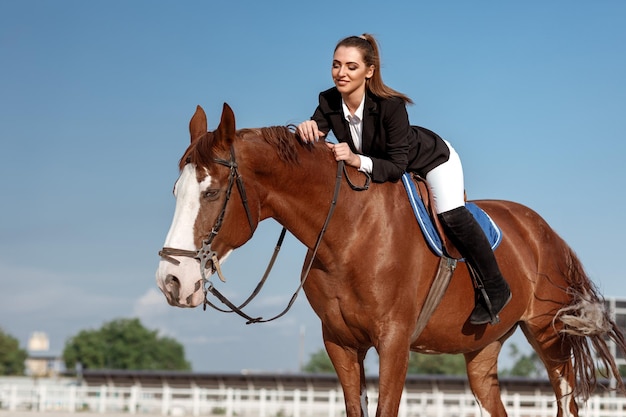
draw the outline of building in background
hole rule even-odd
[[[612,318],[622,333],[622,334],[626,336],[626,298],[606,298],[606,304],[609,309]],[[626,357],[623,351],[618,350],[616,344],[611,340],[609,345],[611,354],[615,357],[618,366],[626,366]]]
[[[44,332],[37,331],[32,334],[28,342],[27,350],[29,354],[25,364],[26,370],[26,375],[34,377],[54,377],[59,375],[64,369],[64,365],[60,354],[51,353],[49,347],[50,345],[48,335]]]

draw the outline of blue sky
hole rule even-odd
[[[518,201],[535,209],[570,243],[605,296],[626,297],[622,264],[626,223],[623,218],[626,141],[626,4],[622,1],[430,2],[328,1],[306,2],[284,1],[0,1],[0,307],[0,327],[19,338],[24,347],[32,331],[48,332],[53,352],[61,352],[67,337],[120,317],[139,317],[143,323],[181,341],[196,371],[237,372],[243,369],[291,372],[322,346],[319,322],[302,296],[288,315],[270,324],[246,326],[240,318],[211,311],[176,309],[167,305],[153,280],[160,249],[173,214],[172,186],[177,176],[177,162],[188,143],[188,121],[198,103],[207,111],[210,128],[216,127],[224,101],[234,109],[239,127],[282,125],[309,119],[316,105],[318,92],[331,86],[330,63],[335,42],[346,36],[370,31],[378,37],[382,50],[382,74],[387,84],[411,96],[417,104],[408,108],[412,122],[436,131],[454,144],[463,159],[469,199],[492,198]],[[230,257],[224,270],[230,280],[222,289],[233,298],[245,299],[262,274],[281,229],[271,220],[265,222],[250,242]],[[282,310],[295,289],[305,250],[294,238],[288,236],[267,288],[251,306],[251,312],[268,317]],[[524,338],[516,335],[513,342],[526,349]]]

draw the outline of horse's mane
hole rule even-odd
[[[292,164],[299,164],[299,158],[298,147],[305,147],[298,134],[294,132],[294,126],[289,125],[287,126],[275,126],[256,128],[247,128],[241,129],[236,132],[237,136],[235,140],[253,140],[260,138],[275,148],[280,159],[285,162]],[[215,144],[213,139],[214,137],[214,132],[208,132],[197,140],[191,143],[183,155],[179,163],[179,168],[182,170],[187,163],[193,163],[199,167],[208,167],[213,164],[216,156],[220,151],[228,151],[222,143]]]
[[[239,138],[246,139],[252,136],[260,136],[266,142],[275,147],[281,160],[288,163],[297,164],[299,161],[298,157],[299,155],[297,146],[301,146],[302,142],[299,136],[294,132],[292,124],[287,126],[273,126],[254,129],[242,129],[237,132]]]

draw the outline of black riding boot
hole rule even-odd
[[[471,268],[475,271],[482,282],[487,299],[479,292],[475,307],[470,317],[470,323],[477,325],[488,323],[495,324],[499,322],[498,314],[511,299],[511,292],[509,286],[501,274],[490,244],[485,234],[471,213],[463,206],[438,215],[447,235],[457,248]],[[489,304],[493,315],[490,312]]]

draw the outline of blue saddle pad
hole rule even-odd
[[[409,200],[417,220],[426,240],[433,251],[439,256],[444,256],[442,241],[435,226],[432,221],[409,173],[405,173],[401,179],[407,191]],[[489,216],[480,208],[475,204],[471,202],[467,202],[466,207],[475,218],[484,231],[494,250],[499,245],[502,239],[502,234],[501,230]]]

